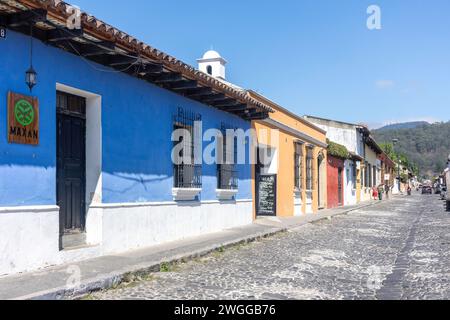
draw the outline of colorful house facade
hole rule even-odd
[[[70,17],[71,7],[60,1],[15,0],[0,6],[1,21],[7,29],[6,39],[0,40],[0,133],[0,275],[21,272],[130,250],[252,223],[254,217],[253,208],[252,164],[248,162],[237,165],[206,164],[200,155],[211,142],[203,139],[203,133],[209,129],[239,128],[243,130],[251,129],[253,120],[265,119],[273,111],[270,106],[164,53],[85,13],[80,14],[80,29],[72,29],[65,26]],[[177,136],[176,132],[187,133],[191,140]],[[181,152],[174,152],[176,144],[184,147]],[[178,164],[173,158],[181,155],[183,160]],[[28,69],[28,83],[24,80]]]
[[[344,184],[345,158],[341,158],[330,154],[328,155],[327,170],[327,180],[328,208],[334,208],[344,206],[344,191],[345,189]]]
[[[330,208],[338,206],[349,205],[354,205],[360,202],[363,198],[363,193],[361,179],[361,171],[363,166],[365,153],[365,147],[364,136],[361,131],[362,126],[354,124],[312,116],[303,117],[325,131],[328,139],[338,149],[343,150],[334,155],[329,153],[328,170],[328,199]]]
[[[381,170],[381,162],[378,157],[383,154],[383,150],[381,148],[373,138],[369,129],[364,126],[360,128],[360,132],[362,133],[364,141],[364,164],[361,172],[362,190],[362,196],[361,194],[362,201],[367,201],[373,199],[373,188],[377,188],[382,183]]]
[[[253,188],[255,203],[255,217],[268,216],[288,217],[314,213],[321,209],[327,208],[327,151],[326,132],[312,123],[296,115],[267,98],[253,91],[248,91],[248,95],[253,99],[271,107],[274,112],[266,119],[253,121],[252,127],[256,130],[259,149],[258,160],[253,172],[254,184]]]

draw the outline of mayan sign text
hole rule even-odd
[[[8,94],[8,122],[7,126],[8,134],[8,142],[13,143],[35,145],[39,145],[39,107],[37,98],[30,97],[10,92]]]

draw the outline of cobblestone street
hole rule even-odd
[[[402,197],[353,212],[348,215],[334,218],[330,221],[320,221],[259,242],[218,252],[207,257],[171,268],[166,272],[157,273],[151,279],[113,290],[92,294],[92,299],[450,299],[450,214],[446,213],[442,202],[435,196],[415,195],[409,198]]]

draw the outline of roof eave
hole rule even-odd
[[[117,50],[133,57],[141,59],[149,64],[161,65],[166,75],[171,73],[175,75],[179,74],[182,78],[177,80],[176,90],[170,85],[160,83],[156,84],[167,89],[214,107],[226,112],[232,113],[247,120],[253,120],[253,115],[258,119],[273,112],[272,108],[258,101],[212,77],[177,59],[148,45],[125,33],[84,12],[81,15],[82,36],[78,37],[84,40],[88,40],[93,38],[97,41],[88,44],[95,46],[99,43],[103,42],[114,45]],[[47,22],[53,22],[56,26],[56,30],[65,29],[64,27],[57,27],[64,24],[71,14],[70,5],[64,2],[55,0],[14,0],[8,2],[18,5],[17,12],[35,9],[43,9],[47,11]],[[192,88],[186,89],[178,84],[187,85],[191,85],[197,89],[201,89],[210,88],[214,94],[221,94],[225,96],[219,103],[208,103],[202,102],[202,95],[186,95],[185,92]],[[228,111],[237,106],[246,106],[243,110],[235,111]],[[64,45],[60,44],[51,43],[60,48]],[[227,100],[227,104],[222,106],[220,102]],[[153,77],[145,80],[152,82]],[[75,39],[69,39],[67,43]],[[66,51],[72,51],[71,47]],[[231,103],[235,100],[235,104]]]

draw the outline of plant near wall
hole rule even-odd
[[[405,173],[401,173],[401,182],[406,184],[409,180],[409,175]]]
[[[339,144],[331,141],[328,139],[327,138],[328,150],[328,154],[332,156],[345,159],[349,159],[350,158],[350,154],[348,150],[345,146]]]

